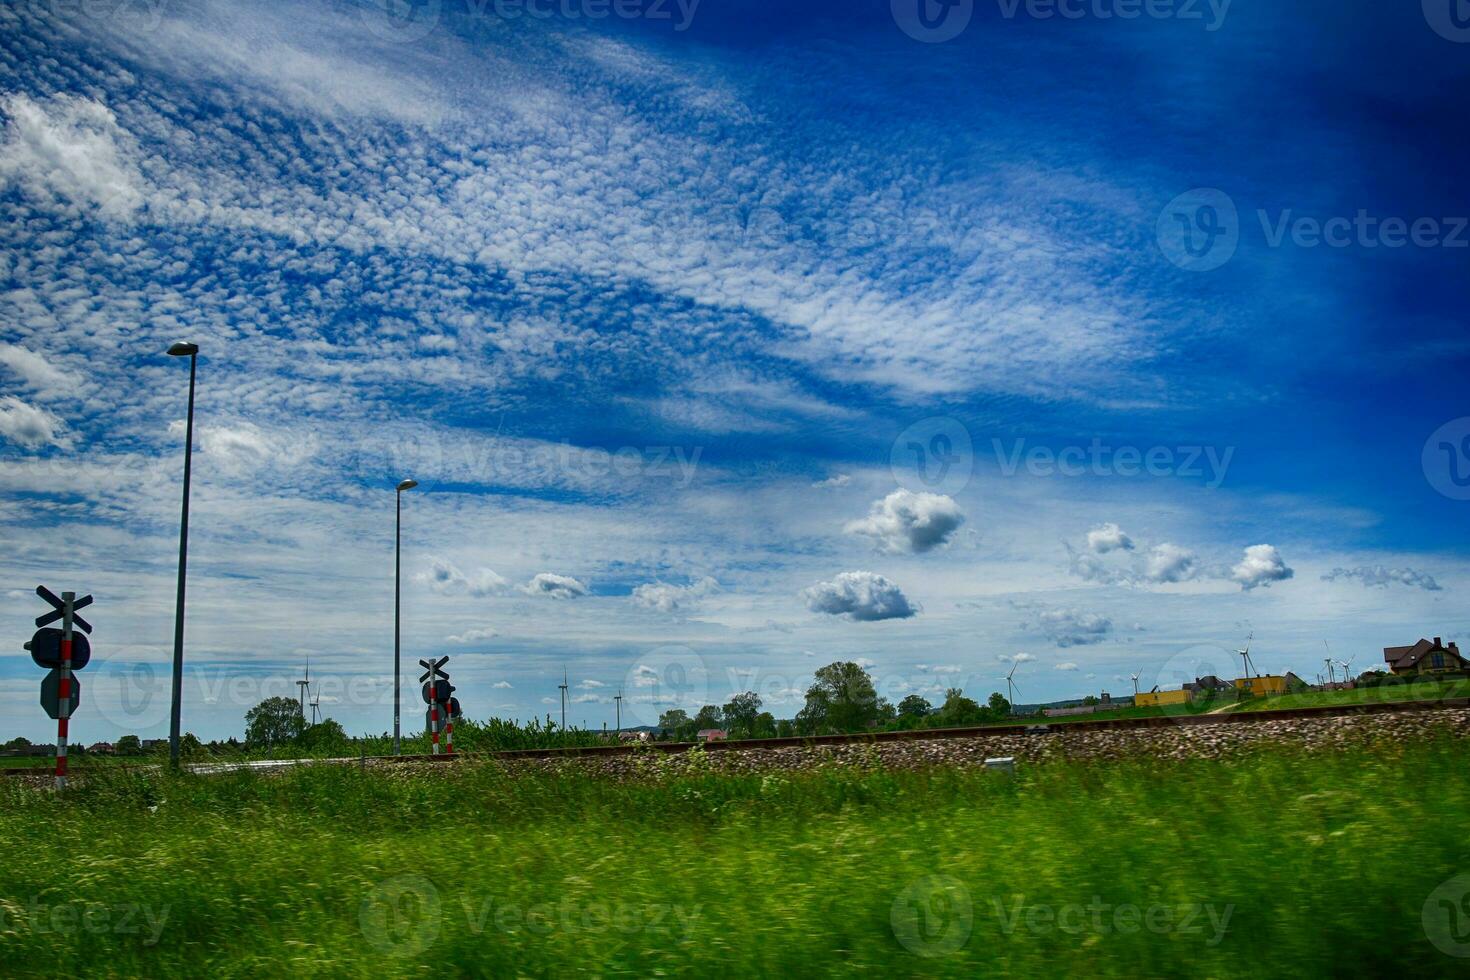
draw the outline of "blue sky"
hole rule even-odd
[[[755,688],[778,716],[793,715],[812,670],[834,659],[863,659],[889,695],[1000,690],[1013,663],[1026,701],[1066,697],[1229,670],[1229,653],[1253,633],[1258,665],[1314,675],[1326,653],[1368,667],[1387,645],[1466,634],[1470,429],[1466,198],[1461,175],[1470,38],[1450,4],[933,1],[766,5],[721,0],[517,5],[444,0],[400,5],[135,2],[19,5],[0,8],[0,572],[10,649],[0,654],[4,735],[49,736],[24,642],[39,583],[96,594],[94,653],[76,726],[82,740],[165,732],[186,370],[161,352],[177,338],[201,344],[184,726],[208,738],[241,733],[243,712],[264,694],[290,694],[309,655],[327,712],[356,732],[390,725],[393,483],[418,478],[405,503],[404,657],[447,654],[469,714],[526,718],[553,711],[563,666],[576,698],[570,720],[601,726],[623,689],[625,722]]]

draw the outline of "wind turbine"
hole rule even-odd
[[[1015,696],[1017,689],[1013,682],[1012,677],[1016,669],[1020,666],[1020,661],[1015,661],[1006,678],[1008,687],[1008,698],[1011,708],[1011,714],[1015,715]]]
[[[311,698],[310,702],[310,706],[312,710],[312,725],[318,724],[319,718],[319,713],[320,695],[318,686],[318,693]]]
[[[1351,666],[1357,655],[1355,655],[1346,661],[1339,661],[1337,665],[1341,668],[1343,675],[1343,679],[1345,683],[1351,680]]]
[[[621,734],[621,703],[624,698],[621,687],[614,698],[617,723],[617,732]]]
[[[1139,695],[1138,680],[1140,676],[1140,672],[1136,672],[1131,675],[1131,679],[1133,686],[1135,699]]]
[[[308,701],[310,684],[309,677],[309,655],[306,662],[305,678],[296,682],[299,689],[299,698],[302,718],[305,720]]]
[[[561,703],[561,727],[564,732],[566,728],[566,704],[568,688],[567,677],[565,667],[563,683],[557,687],[559,688]]]
[[[1247,679],[1251,678],[1251,673],[1253,665],[1249,655],[1250,644],[1253,638],[1253,630],[1248,636],[1247,642],[1244,649],[1236,651],[1237,655],[1241,656],[1243,660],[1243,668]]]

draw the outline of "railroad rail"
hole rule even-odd
[[[711,752],[756,751],[789,747],[959,739],[989,736],[1061,736],[1104,730],[1166,728],[1183,726],[1255,724],[1272,721],[1404,712],[1470,709],[1470,697],[1419,701],[1395,701],[1280,709],[1053,722],[1035,721],[1014,724],[703,742],[634,742],[606,745],[502,750],[433,755],[422,754],[199,763],[185,766],[192,772],[207,774],[252,769],[269,770],[307,764],[365,764],[449,763],[465,759],[546,759],[625,755],[645,753],[680,754],[698,747]],[[49,768],[38,766],[0,769],[0,776],[32,776],[49,774]],[[120,770],[158,766],[117,766]]]

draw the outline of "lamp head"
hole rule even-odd
[[[405,479],[397,485],[396,490],[400,492],[412,489],[418,485],[417,481],[410,479]]]
[[[178,342],[171,345],[167,350],[167,354],[171,356],[191,356],[197,354],[199,349],[197,344],[185,342]]]

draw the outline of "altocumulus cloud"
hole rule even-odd
[[[947,543],[950,537],[965,521],[965,516],[956,502],[949,496],[925,492],[915,493],[906,489],[899,489],[872,504],[867,518],[848,523],[845,528],[847,532],[871,537],[886,551],[897,553],[923,553]]]
[[[637,586],[632,593],[632,599],[638,605],[664,613],[677,613],[697,604],[701,599],[719,590],[718,582],[714,578],[706,576],[686,586],[672,585],[660,582],[647,583]]]
[[[866,571],[841,572],[831,581],[819,583],[803,591],[802,596],[811,611],[863,622],[910,618],[918,611],[897,586],[882,575]]]
[[[1392,584],[1399,584],[1428,591],[1442,591],[1441,587],[1431,575],[1408,567],[1392,568],[1379,564],[1361,566],[1353,568],[1335,568],[1329,573],[1321,577],[1323,581],[1357,580],[1367,587],[1386,588]]]
[[[589,594],[589,589],[585,584],[574,578],[553,573],[542,572],[535,575],[521,590],[529,595],[562,599],[578,598]]]
[[[467,575],[449,561],[439,558],[433,558],[428,570],[417,575],[416,579],[434,592],[441,595],[468,595],[481,597],[498,593],[506,587],[506,580],[488,568],[481,569],[471,575]]]

